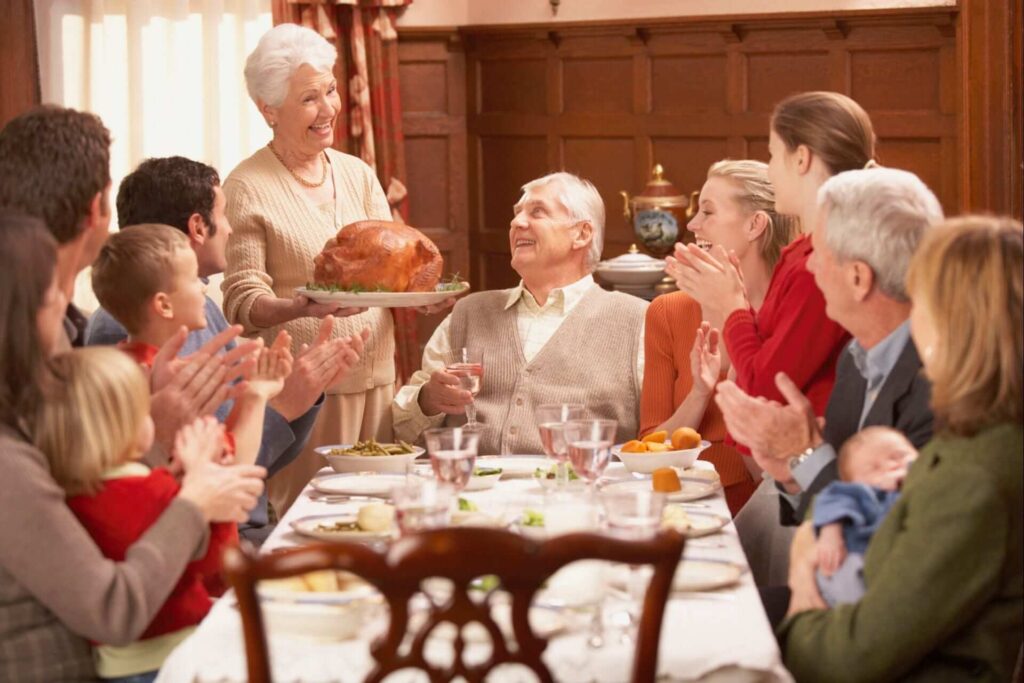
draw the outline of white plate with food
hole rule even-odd
[[[473,474],[467,483],[463,490],[468,492],[472,492],[486,490],[493,488],[503,476],[504,472],[502,468],[498,467],[482,466],[484,467],[475,467]]]
[[[745,570],[742,566],[734,563],[720,560],[684,559],[678,567],[674,576],[672,587],[674,591],[685,592],[711,591],[732,586],[739,582]]]
[[[311,485],[319,492],[327,494],[389,498],[392,489],[405,484],[405,476],[396,474],[373,472],[359,472],[357,473],[340,473],[318,476],[311,481]]]
[[[678,505],[670,504],[665,506],[662,517],[662,526],[666,528],[673,528],[688,537],[695,538],[711,535],[719,532],[732,521],[717,514],[690,511]]]
[[[438,284],[436,291],[422,292],[358,291],[339,290],[335,288],[299,287],[294,292],[322,304],[332,304],[344,307],[369,307],[396,308],[424,306],[442,303],[450,298],[460,296],[470,289],[470,285],[466,282]]]
[[[261,581],[257,589],[265,621],[270,632],[334,640],[354,638],[360,635],[366,622],[374,616],[383,599],[376,589],[354,575],[327,570],[285,579]]]
[[[721,487],[709,482],[687,479],[679,479],[680,491],[664,492],[668,502],[686,502],[701,499],[715,494]],[[648,479],[630,480],[611,482],[604,485],[602,491],[652,491],[652,481]]]
[[[546,464],[539,467],[534,470],[532,475],[534,480],[545,490],[558,488],[559,484],[557,476],[558,464],[549,460]],[[587,483],[576,474],[571,465],[568,465],[568,480],[565,486],[566,490],[575,491],[582,491],[586,489]]]
[[[291,522],[291,526],[296,533],[316,540],[334,542],[345,542],[352,541],[368,543],[389,541],[394,533],[394,512],[391,506],[383,504],[366,505],[356,514],[319,515],[300,518]],[[379,514],[367,514],[364,510],[375,506],[389,509],[389,516],[384,510]]]
[[[528,478],[533,476],[535,471],[539,467],[550,467],[553,461],[545,456],[541,455],[527,455],[523,456],[481,456],[476,459],[476,468],[500,468],[503,472],[503,478],[507,479],[518,478]]]
[[[340,473],[363,472],[383,472],[404,473],[409,462],[420,456],[425,452],[423,448],[400,441],[396,443],[380,443],[373,439],[352,444],[325,445],[315,448],[315,452],[324,457],[335,471]]]

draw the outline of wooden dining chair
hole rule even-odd
[[[356,543],[327,544],[291,549],[266,555],[233,548],[225,557],[225,571],[237,597],[242,618],[250,683],[270,683],[271,673],[265,630],[257,592],[257,582],[326,569],[351,571],[377,588],[386,600],[390,613],[388,629],[372,644],[370,652],[376,663],[365,681],[378,682],[399,669],[420,669],[434,682],[448,681],[459,675],[470,683],[482,682],[490,671],[501,664],[520,664],[532,670],[540,681],[554,681],[541,657],[548,641],[532,631],[528,615],[533,598],[547,578],[564,566],[582,558],[651,566],[655,570],[645,595],[630,679],[636,683],[655,681],[660,633],[665,606],[684,545],[684,537],[673,531],[662,531],[650,540],[629,541],[591,533],[568,534],[540,542],[504,530],[466,527],[427,531],[404,536],[382,551]],[[515,647],[511,647],[490,612],[494,590],[475,600],[469,593],[471,582],[486,575],[498,576],[500,590],[511,595],[511,617]],[[449,598],[431,604],[425,622],[409,634],[409,603],[425,580],[436,577],[449,579],[454,587]],[[452,662],[444,667],[428,661],[423,650],[432,631],[446,621],[457,628]],[[491,635],[491,656],[486,662],[470,664],[464,662],[462,628],[476,621]],[[412,644],[402,650],[408,632]]]

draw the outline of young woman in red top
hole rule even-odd
[[[753,493],[757,484],[735,448],[725,442],[726,429],[720,410],[711,399],[714,389],[728,367],[729,359],[718,343],[719,332],[710,330],[711,323],[698,302],[685,292],[676,292],[654,299],[646,315],[644,384],[641,399],[641,434],[659,430],[672,431],[681,426],[695,427],[712,444],[700,457],[713,463],[721,478],[730,510],[735,516]],[[756,311],[764,299],[774,267],[795,232],[795,218],[776,214],[773,188],[768,180],[766,163],[748,160],[725,160],[711,165],[700,196],[700,210],[687,226],[701,244],[721,245],[736,254],[751,305]]]
[[[706,253],[693,245],[678,245],[667,270],[676,280],[679,288],[692,296],[723,325],[722,332],[738,385],[749,394],[785,402],[776,384],[776,375],[784,372],[809,399],[818,415],[822,415],[833,385],[836,362],[850,335],[825,315],[825,302],[805,264],[813,249],[807,232],[813,228],[817,191],[828,178],[837,173],[872,165],[875,138],[869,117],[858,104],[846,96],[831,92],[811,92],[795,95],[780,102],[773,113],[769,138],[770,163],[767,171],[775,191],[777,212],[799,216],[803,233],[784,250],[775,268],[761,309],[753,311],[735,261],[721,245]]]

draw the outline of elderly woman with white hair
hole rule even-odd
[[[568,402],[585,404],[591,416],[617,420],[619,442],[635,437],[638,425],[639,399],[643,373],[643,333],[646,302],[623,293],[605,291],[594,282],[592,272],[601,255],[605,217],[603,201],[591,183],[563,171],[524,184],[522,197],[515,206],[509,234],[511,265],[523,280],[513,289],[479,292],[462,299],[436,330],[425,349],[422,367],[396,397],[393,407],[395,436],[414,442],[428,427],[463,424],[465,408],[474,398],[444,366],[454,348],[486,349],[484,377],[475,402],[481,430],[480,453],[543,453],[535,418],[536,407],[545,403]]]
[[[382,189],[372,169],[360,159],[332,149],[337,115],[341,104],[333,69],[337,56],[335,48],[315,31],[286,23],[267,31],[245,64],[247,90],[272,131],[272,141],[235,167],[223,184],[233,234],[227,246],[227,267],[223,287],[226,318],[270,342],[282,328],[290,333],[297,351],[320,335],[321,318],[335,314],[332,336],[346,336],[370,331],[365,353],[359,363],[330,387],[306,451],[268,482],[270,500],[282,515],[323,463],[311,447],[326,443],[348,443],[371,437],[387,441],[392,436],[389,409],[395,382],[393,320],[388,309],[343,309],[317,304],[293,292],[313,278],[313,259],[342,226],[364,219],[391,220],[391,212]]]

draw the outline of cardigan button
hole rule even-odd
[[[509,434],[514,436],[517,432],[517,427],[515,426],[510,426],[509,429]]]
[[[518,406],[522,406],[523,404],[523,400],[521,397],[517,397],[519,398],[516,398],[515,405]]]

